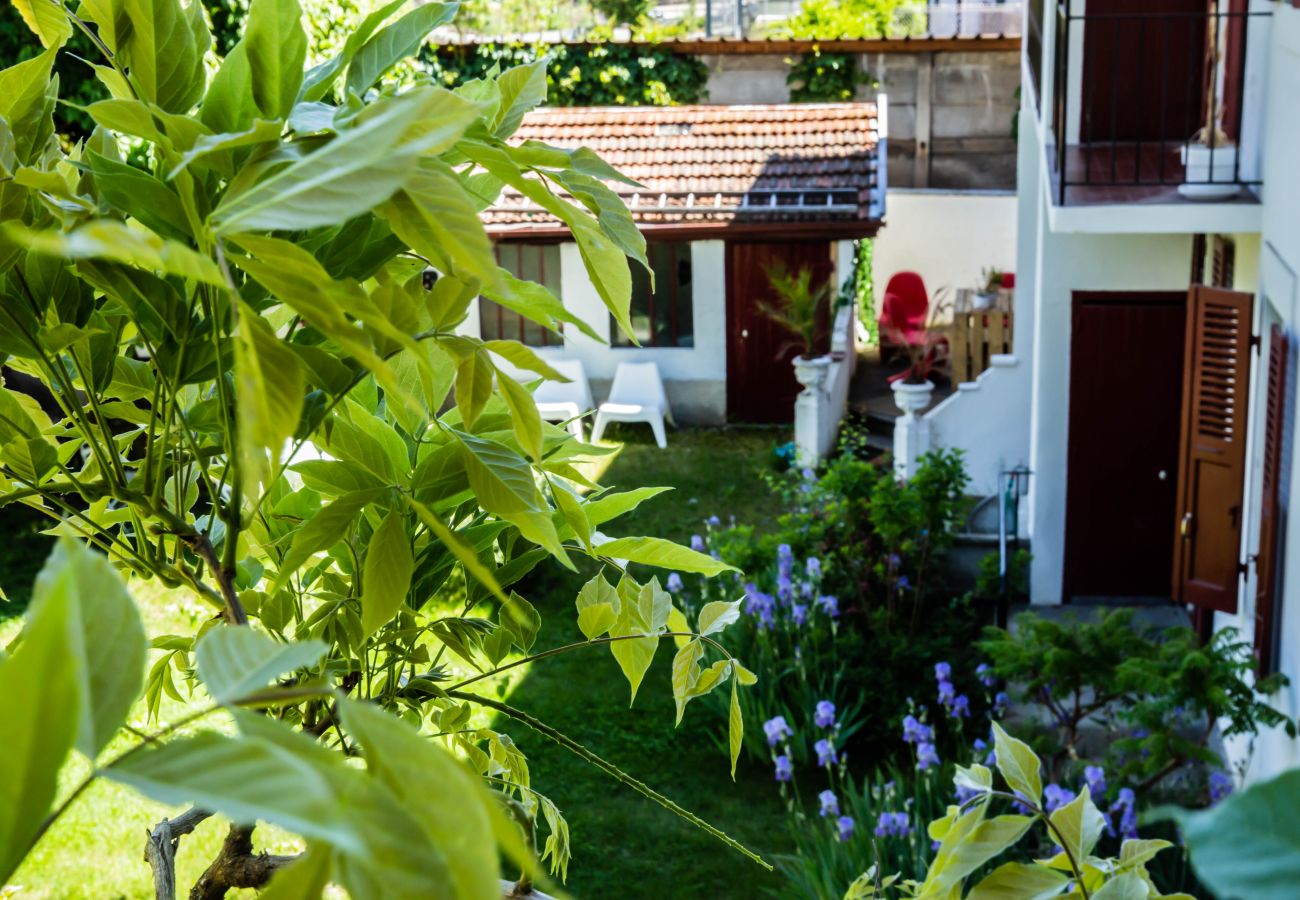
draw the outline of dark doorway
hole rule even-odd
[[[1083,143],[1110,141],[1180,141],[1188,139],[1200,126],[1202,117],[1204,52],[1207,24],[1206,0],[1088,0],[1085,20],[1080,137]]]
[[[793,421],[794,403],[800,388],[794,376],[791,361],[799,352],[790,334],[765,316],[759,308],[760,303],[776,303],[766,271],[780,263],[793,272],[808,266],[813,272],[812,285],[818,285],[833,277],[834,270],[830,243],[826,241],[791,241],[786,243],[728,242],[726,270],[727,318],[727,407],[729,420],[756,423],[780,423]]]
[[[1186,293],[1074,293],[1070,375],[1065,573],[1064,596],[1069,600],[1138,602],[1169,598],[1178,471],[1186,308]]]

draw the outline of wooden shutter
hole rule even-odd
[[[1197,285],[1190,290],[1186,334],[1182,424],[1176,513],[1177,517],[1172,588],[1175,601],[1234,614],[1237,610],[1245,452],[1252,295]]]
[[[1284,440],[1289,342],[1282,328],[1275,323],[1270,330],[1263,451],[1260,541],[1256,565],[1256,585],[1254,646],[1260,675],[1267,675],[1276,669],[1277,608],[1276,598],[1279,581],[1281,524],[1280,485],[1283,477],[1282,466]]]

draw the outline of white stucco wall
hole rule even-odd
[[[940,288],[947,287],[949,300],[957,288],[977,287],[983,267],[993,267],[1012,272],[1016,265],[1016,194],[1008,193],[917,191],[890,189],[884,227],[874,240],[872,264],[877,311],[889,278],[895,272],[910,270],[920,273],[932,299]]]

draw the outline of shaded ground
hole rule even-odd
[[[726,751],[714,743],[715,725],[699,705],[689,707],[680,729],[673,729],[674,710],[669,687],[671,652],[664,646],[643,683],[634,708],[628,709],[629,686],[605,649],[566,654],[535,665],[510,701],[565,733],[767,857],[789,850],[784,810],[768,770],[742,767],[734,784],[729,777]],[[556,801],[569,819],[574,853],[567,889],[577,898],[754,897],[782,889],[782,881],[701,831],[613,780],[562,748],[512,723],[508,729],[529,757],[535,786]],[[769,463],[773,446],[789,437],[778,429],[731,429],[670,432],[668,451],[658,451],[640,431],[628,427],[612,437],[631,441],[601,481],[624,489],[642,485],[674,485],[677,490],[652,500],[606,529],[616,535],[650,534],[686,541],[710,513],[760,523],[778,512],[758,473]],[[538,646],[552,646],[582,639],[574,623],[573,599],[585,576],[548,575],[529,586],[529,596],[540,606],[545,624]]]

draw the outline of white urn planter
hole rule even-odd
[[[1227,199],[1239,194],[1240,186],[1236,184],[1238,151],[1235,146],[1219,144],[1212,148],[1202,144],[1187,144],[1181,149],[1182,159],[1185,170],[1185,182],[1177,187],[1181,195],[1190,199],[1205,200]]]
[[[796,379],[805,388],[811,390],[818,390],[826,381],[831,360],[829,356],[810,358],[799,356],[793,360]]]
[[[914,416],[929,406],[935,386],[932,382],[926,381],[920,384],[910,384],[901,380],[893,383],[892,387],[895,404],[905,415]]]

